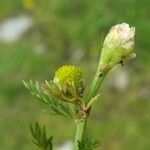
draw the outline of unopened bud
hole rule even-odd
[[[135,40],[134,38],[135,34],[135,29],[134,27],[130,27],[127,23],[121,23],[123,24],[118,24],[112,27],[109,32],[104,41],[102,50],[101,54],[100,63],[100,70],[103,71],[108,71],[117,64],[125,59],[132,58],[136,56],[133,52]]]

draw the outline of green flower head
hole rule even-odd
[[[81,69],[78,67],[70,65],[65,65],[61,67],[55,72],[54,82],[64,91],[68,90],[66,88],[66,86],[69,84],[74,84],[77,90],[84,88],[83,87],[83,82]]]

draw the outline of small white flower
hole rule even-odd
[[[126,23],[121,23],[123,24],[118,24],[112,27],[109,32],[104,41],[102,50],[100,62],[100,66],[101,70],[105,69],[105,71],[107,71],[109,70],[115,65],[122,61],[123,59],[132,58],[136,56],[134,52],[133,54],[133,50],[135,41],[135,27],[131,27]]]
[[[135,27],[130,27],[129,24],[125,23],[121,23],[123,24],[118,24],[114,26],[110,29],[110,31],[106,37],[104,43],[105,44],[107,44],[107,42],[111,42],[112,39],[114,39],[117,43],[122,45],[122,47],[124,47],[126,49],[130,48],[134,46],[134,41],[135,31]]]

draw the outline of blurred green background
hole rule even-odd
[[[30,134],[29,127],[29,123],[33,123],[38,120],[41,125],[46,125],[49,134],[55,135],[53,144],[58,145],[74,138],[75,127],[72,121],[52,116],[41,111],[45,107],[32,96],[29,93],[22,85],[21,80],[27,80],[32,79],[42,81],[46,79],[52,79],[55,71],[60,65],[67,64],[71,64],[76,65],[82,68],[86,85],[90,84],[94,75],[97,65],[103,40],[111,26],[119,23],[126,22],[136,27],[136,45],[135,49],[137,58],[128,62],[118,71],[112,71],[104,83],[101,98],[93,108],[89,125],[92,135],[96,138],[101,140],[102,144],[98,150],[150,150],[150,72],[149,68],[150,64],[149,50],[150,46],[149,38],[150,34],[150,0],[1,0],[0,5],[0,150],[34,150],[38,149],[29,141]],[[20,23],[27,23],[22,32],[19,23]],[[25,20],[18,20],[23,17]],[[15,37],[16,33],[19,36]]]

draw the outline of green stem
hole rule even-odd
[[[95,75],[95,77],[92,84],[91,89],[89,93],[89,95],[87,99],[88,101],[89,103],[89,101],[92,97],[96,96],[97,93],[104,79],[105,75]]]
[[[80,141],[81,143],[84,137],[85,131],[86,131],[87,119],[84,119],[77,122],[76,132],[76,135],[74,145],[74,150],[79,150],[79,146],[78,145]]]
[[[106,74],[105,74],[100,71],[99,64],[97,70],[97,71],[93,80],[91,88],[87,99],[87,104],[89,102],[92,97],[96,96],[97,93],[104,79]]]
[[[93,99],[94,95],[95,97],[104,79],[106,74],[105,74],[100,71],[99,64],[94,78],[92,84],[88,97],[86,102],[88,103],[91,99],[92,97]],[[84,135],[86,131],[87,121],[87,119],[87,118],[80,121],[77,123],[76,134],[74,146],[74,150],[79,150],[78,143],[82,141],[84,137]]]

